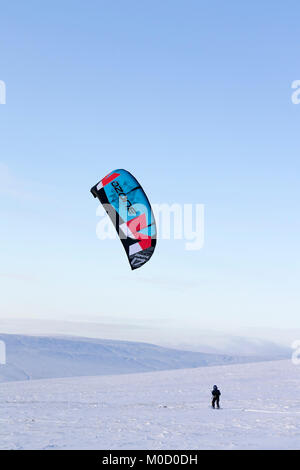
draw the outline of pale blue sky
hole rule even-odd
[[[291,103],[291,83],[300,78],[299,57],[299,2],[188,1],[29,1],[2,2],[0,37],[0,77],[7,85],[7,105],[0,105],[0,170],[1,262],[0,267],[1,317],[20,317],[135,322],[173,327],[233,327],[237,326],[300,327],[299,277],[300,271],[299,238],[299,141],[300,107]],[[89,192],[91,186],[114,168],[126,168],[142,183],[152,203],[205,203],[205,247],[199,252],[186,252],[182,241],[160,241],[151,262],[132,273],[119,241],[99,241],[96,237],[96,202]]]

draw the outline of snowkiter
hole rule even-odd
[[[214,409],[216,404],[218,409],[219,407],[220,409],[220,404],[219,404],[221,393],[216,384],[215,386],[214,384],[212,392],[212,406]]]

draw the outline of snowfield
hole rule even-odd
[[[0,449],[144,449],[148,450],[181,449],[300,449],[300,367],[293,365],[290,360],[279,361],[206,367],[202,368],[108,376],[37,380],[2,383],[0,387]],[[222,391],[220,411],[209,408],[211,387],[216,383]]]

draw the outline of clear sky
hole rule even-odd
[[[0,105],[0,231],[1,252],[0,273],[0,318],[26,318],[71,319],[161,325],[165,328],[229,328],[237,326],[300,327],[299,277],[300,273],[299,233],[299,142],[300,106],[291,103],[291,83],[300,78],[299,57],[300,53],[299,2],[170,0],[24,1],[1,2],[0,55],[0,78],[7,86],[6,105]],[[153,259],[139,270],[131,271],[119,240],[99,241],[96,236],[97,204],[89,192],[90,187],[115,168],[126,168],[138,178],[153,203],[201,203],[205,205],[205,245],[201,251],[187,252],[182,241],[159,241]]]

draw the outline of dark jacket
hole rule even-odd
[[[213,389],[215,390],[211,390],[213,391],[211,392],[214,397],[220,397],[221,393],[219,389]]]

